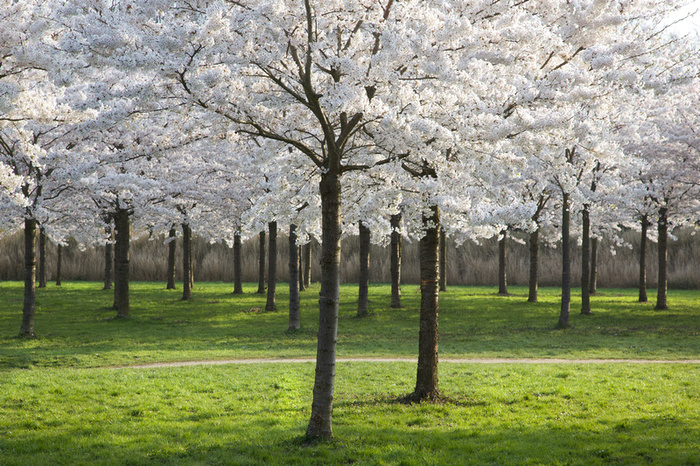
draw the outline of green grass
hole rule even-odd
[[[35,340],[18,339],[22,301],[22,283],[0,282],[0,464],[468,464],[700,464],[700,364],[508,364],[440,363],[440,385],[445,402],[409,406],[395,401],[414,389],[415,363],[343,362],[337,366],[333,440],[307,446],[302,438],[309,416],[314,363],[256,364],[139,369],[110,367],[144,363],[208,359],[314,357],[318,287],[302,293],[302,330],[288,334],[285,285],[278,286],[278,312],[264,312],[265,297],[253,294],[254,286],[246,286],[243,295],[231,295],[231,284],[197,283],[192,302],[180,302],[180,292],[166,291],[161,283],[134,283],[132,289],[132,318],[115,320],[111,292],[100,290],[100,284],[72,282],[38,291]],[[440,302],[440,357],[693,359],[700,357],[700,291],[670,291],[670,311],[655,311],[652,304],[637,304],[635,290],[601,290],[593,300],[594,316],[578,315],[579,300],[572,303],[572,329],[555,331],[559,305],[558,289],[542,289],[540,304],[527,304],[525,288],[511,288],[512,297],[497,297],[495,288],[451,287]],[[371,286],[371,317],[355,319],[357,287],[342,287],[338,347],[338,357],[416,357],[419,295],[416,286],[404,286],[404,309],[388,310],[389,286]]]

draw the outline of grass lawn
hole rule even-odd
[[[318,287],[302,293],[302,330],[287,334],[286,287],[278,284],[278,312],[264,312],[265,297],[253,293],[257,287],[245,286],[243,295],[231,295],[231,284],[197,283],[190,302],[180,302],[180,292],[167,291],[161,283],[135,283],[132,287],[132,318],[115,320],[111,292],[100,290],[100,284],[71,282],[37,291],[36,340],[16,339],[21,320],[22,284],[13,281],[0,284],[0,464],[469,464],[700,464],[700,366],[695,364],[483,364],[442,362],[439,371],[444,403],[407,405],[394,401],[414,389],[415,363],[343,362],[337,366],[333,441],[306,446],[302,439],[310,410],[314,363],[263,364],[137,369],[112,367],[144,363],[209,359],[314,357]],[[636,291],[603,289],[592,300],[594,316],[578,315],[579,300],[572,303],[572,329],[555,331],[560,297],[557,289],[541,289],[539,304],[527,304],[525,288],[511,287],[512,297],[497,297],[495,288],[451,286],[440,302],[441,357],[684,359],[700,358],[700,291],[670,291],[670,311],[653,311],[653,304],[636,303]],[[388,310],[389,286],[371,286],[371,317],[355,319],[357,287],[342,287],[337,357],[416,357],[419,295],[416,286],[403,286],[403,310]]]

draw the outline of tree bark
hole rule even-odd
[[[440,221],[439,210],[437,206],[430,206],[431,213],[429,217],[423,216],[423,224],[426,228],[425,235],[420,241],[421,306],[420,315],[419,348],[417,371],[416,387],[410,398],[416,400],[435,398],[439,397],[438,376],[438,320],[439,298],[439,259]]]
[[[306,287],[304,280],[304,267],[303,256],[304,258],[303,251],[303,246],[299,245],[297,248],[297,253],[298,259],[297,263],[298,267],[298,274],[297,272],[299,287],[299,291],[305,291]]]
[[[242,281],[242,268],[241,241],[241,237],[239,233],[234,233],[233,255],[234,267],[234,294],[243,294]]]
[[[268,279],[267,298],[265,310],[268,311],[276,311],[276,282],[277,260],[277,222],[273,221],[268,223],[268,233],[269,231],[268,246],[269,251],[268,258]]]
[[[594,237],[591,240],[591,254],[589,288],[589,295],[591,296],[596,295],[597,291],[597,268],[598,246],[598,238]]]
[[[112,241],[113,235],[113,231],[111,226],[107,226],[106,231],[108,238],[105,244],[105,260],[104,279],[104,283],[103,290],[108,290],[112,289],[113,274],[114,260],[114,247]]]
[[[168,255],[167,270],[167,282],[166,289],[170,290],[174,290],[176,287],[175,282],[176,260],[176,238],[177,232],[174,224],[169,231]]]
[[[304,260],[303,277],[305,288],[309,288],[311,284],[311,240],[308,243],[304,245]]]
[[[658,230],[658,273],[657,296],[656,310],[664,310],[668,309],[667,300],[667,265],[668,217],[668,210],[665,206],[659,209]]]
[[[589,290],[590,268],[590,214],[588,205],[585,205],[582,214],[582,240],[581,261],[582,265],[581,272],[581,291],[582,301],[581,314],[586,315],[592,315],[590,300]]]
[[[498,275],[499,290],[498,294],[504,296],[508,296],[507,284],[506,263],[507,255],[506,257],[507,247],[507,230],[505,229],[500,232],[500,237],[498,242],[499,248],[499,270]]]
[[[46,235],[45,231],[43,227],[39,227],[39,256],[38,279],[38,288],[46,288],[47,284],[47,260],[46,250],[47,249],[46,242]]]
[[[298,266],[299,262],[298,253],[298,248],[296,244],[297,238],[296,230],[297,226],[291,223],[289,230],[289,312],[289,323],[288,330],[292,331],[300,329],[301,325],[300,320],[300,306],[299,283],[299,271]]]
[[[36,290],[36,248],[37,222],[33,219],[25,219],[24,234],[25,248],[24,263],[24,299],[22,316],[22,320],[19,337],[28,338],[36,338],[34,326],[35,316]]]
[[[264,230],[259,233],[259,256],[258,283],[258,287],[257,294],[265,294],[265,253],[266,234]]]
[[[529,287],[528,302],[534,303],[538,302],[538,283],[539,249],[539,225],[538,228],[530,234],[529,243]]]
[[[560,316],[556,328],[559,329],[569,328],[571,281],[571,273],[570,268],[571,264],[570,255],[570,216],[569,195],[563,192],[562,207],[562,292]]]
[[[183,239],[182,243],[183,255],[183,291],[182,300],[191,300],[191,290],[193,286],[193,269],[191,228],[188,223],[182,223]]]
[[[130,272],[129,268],[130,230],[130,215],[127,209],[117,208],[115,215],[116,245],[115,258],[116,262],[115,273],[115,301],[117,313],[117,318],[127,318],[130,314],[129,291],[129,276]]]
[[[392,227],[390,252],[391,256],[390,260],[391,282],[391,301],[390,308],[395,309],[401,308],[401,270],[402,248],[402,239],[399,231],[401,220],[401,214],[396,214],[391,216],[391,229]]]
[[[646,268],[647,235],[649,224],[649,220],[647,215],[643,215],[641,219],[641,233],[640,244],[639,267],[639,302],[645,303],[648,302],[647,291]]]
[[[57,248],[57,252],[56,275],[56,283],[55,281],[56,286],[62,286],[62,266],[63,246],[60,244],[58,244]]]
[[[341,194],[340,175],[337,169],[331,169],[321,175],[320,190],[322,209],[321,284],[319,303],[319,323],[315,377],[311,415],[306,434],[306,438],[332,438],[332,418],[337,336],[339,300],[341,241]]]
[[[446,235],[444,230],[442,227],[440,230],[439,261],[439,292],[446,292],[447,290],[446,272],[447,258]]]
[[[368,302],[369,276],[370,254],[370,242],[371,238],[370,229],[364,225],[362,221],[359,222],[359,239],[360,243],[359,262],[359,291],[357,317],[364,317],[368,315]]]

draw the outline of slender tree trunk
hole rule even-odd
[[[57,248],[57,252],[56,275],[56,283],[55,281],[56,286],[62,286],[62,266],[63,246],[60,244],[58,244]]]
[[[176,238],[177,232],[174,224],[169,231],[168,255],[167,270],[167,282],[166,289],[170,290],[174,290],[176,288],[175,283],[176,259]]]
[[[443,227],[440,230],[439,269],[439,292],[447,292],[447,283],[446,279],[447,273],[446,269],[447,263],[447,256],[446,235]]]
[[[39,257],[38,280],[38,288],[46,288],[47,284],[47,272],[46,235],[45,231],[43,227],[39,227]]]
[[[581,291],[582,301],[581,314],[586,315],[590,315],[592,314],[590,302],[589,287],[590,261],[590,215],[588,206],[585,204],[582,214],[582,243],[581,260],[582,264],[581,273]]]
[[[569,195],[563,192],[562,207],[562,289],[561,308],[559,320],[555,328],[562,329],[570,327],[569,318],[570,313],[571,273],[570,268],[571,264],[570,253],[570,216]]]
[[[112,289],[113,274],[114,258],[114,247],[112,241],[113,235],[113,231],[111,226],[106,227],[106,231],[108,238],[105,244],[105,260],[104,279],[104,283],[103,290],[108,290]]]
[[[508,295],[507,285],[506,262],[507,258],[506,254],[507,250],[507,231],[505,228],[501,233],[498,243],[499,247],[499,277],[498,275],[499,290],[498,294],[504,296]]]
[[[114,293],[113,291],[114,298],[113,309],[118,311],[118,300],[119,292],[118,288],[120,281],[117,276],[118,263],[119,251],[119,245],[117,241],[116,232],[113,232],[114,238],[113,251],[112,270],[114,282]],[[115,230],[116,228],[116,217],[115,219]]]
[[[297,248],[298,263],[297,261],[298,269],[298,274],[299,291],[305,291],[306,287],[304,280],[304,275],[303,270],[304,272],[303,253],[303,246],[299,245]]]
[[[259,233],[259,250],[258,287],[257,294],[265,294],[265,254],[266,234],[264,230]]]
[[[338,319],[340,272],[341,240],[341,194],[340,175],[333,169],[321,175],[320,191],[322,207],[321,286],[319,302],[319,325],[315,377],[311,415],[306,434],[307,438],[332,438],[332,418]]]
[[[191,291],[193,284],[193,270],[191,232],[191,228],[188,223],[182,223],[183,239],[182,243],[183,255],[183,291],[182,300],[191,300]]]
[[[289,323],[288,330],[294,331],[300,329],[301,325],[300,320],[300,306],[299,283],[299,272],[298,265],[299,263],[297,242],[296,225],[291,224],[289,231],[289,318]]]
[[[529,243],[529,287],[528,302],[534,303],[538,302],[538,283],[539,249],[539,225],[537,229],[530,234]]]
[[[369,276],[370,254],[370,239],[371,241],[370,229],[366,227],[360,220],[359,225],[359,233],[360,249],[359,254],[360,258],[359,285],[359,297],[358,302],[357,317],[365,317],[368,313],[368,302]]]
[[[430,217],[423,216],[423,224],[426,228],[425,235],[420,241],[421,308],[420,315],[419,349],[416,384],[415,391],[410,395],[410,399],[421,400],[439,397],[438,376],[438,336],[439,282],[439,259],[440,221],[439,210],[437,206],[430,206],[431,213]]]
[[[19,337],[30,338],[36,337],[34,326],[35,316],[36,290],[36,248],[37,222],[33,219],[25,219],[24,235],[25,247],[24,288],[24,300],[22,318],[22,322],[20,330]]]
[[[598,239],[594,236],[591,240],[591,254],[589,288],[589,295],[591,296],[596,295],[597,291],[597,268],[598,246]]]
[[[116,261],[115,274],[115,298],[117,310],[117,318],[126,318],[130,316],[129,287],[130,274],[129,265],[130,259],[129,255],[130,245],[130,219],[129,210],[118,208],[115,214],[116,246],[116,252],[115,257]]]
[[[402,247],[402,239],[399,231],[401,220],[401,214],[396,214],[391,216],[391,229],[392,227],[390,252],[391,256],[390,260],[391,278],[391,301],[390,308],[395,309],[401,308],[401,269]]]
[[[304,268],[303,277],[305,288],[309,288],[311,284],[311,241],[304,245]]]
[[[241,237],[239,233],[235,233],[234,236],[233,252],[234,268],[234,294],[243,294],[242,281],[242,266],[241,243]]]
[[[667,300],[667,258],[668,222],[668,211],[666,207],[662,207],[659,211],[658,228],[658,270],[657,301],[655,309],[660,310],[664,310],[668,309]]]
[[[649,220],[647,214],[641,217],[641,230],[639,264],[639,302],[645,303],[648,301],[647,294],[646,265],[647,235],[649,224]]]
[[[268,224],[268,231],[269,235],[268,242],[268,247],[269,251],[268,258],[268,281],[267,298],[265,310],[268,311],[276,311],[276,289],[277,255],[277,222],[273,221]]]

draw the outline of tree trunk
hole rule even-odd
[[[588,206],[585,204],[582,214],[582,240],[581,261],[582,265],[581,272],[581,291],[582,301],[581,314],[586,315],[590,315],[592,314],[590,302],[589,287],[590,261],[590,215]]]
[[[46,234],[44,228],[40,226],[39,231],[39,257],[38,280],[38,288],[46,288],[47,284],[47,273],[46,240]]]
[[[360,220],[359,225],[359,234],[360,248],[359,255],[360,259],[359,282],[359,297],[358,302],[357,317],[365,317],[368,313],[368,302],[369,276],[370,254],[370,242],[371,238],[370,229],[366,227]]]
[[[55,281],[56,286],[62,286],[62,266],[63,246],[60,244],[58,244],[57,248],[57,252],[56,275],[56,283]]]
[[[243,294],[242,281],[242,267],[241,244],[241,237],[239,233],[234,233],[233,255],[234,267],[234,294]]]
[[[113,256],[112,265],[114,284],[114,290],[113,294],[114,296],[113,307],[114,311],[118,309],[118,302],[117,302],[119,294],[118,288],[119,284],[119,280],[117,278],[117,271],[118,265],[117,263],[119,255],[119,244],[117,243],[116,232],[114,232]],[[116,227],[116,218],[115,220],[115,229]]]
[[[570,253],[570,216],[569,195],[563,192],[562,207],[562,292],[560,316],[556,328],[561,329],[570,327],[569,318],[570,313],[571,273],[570,268],[571,264]]]
[[[430,206],[431,213],[430,217],[423,216],[423,224],[426,228],[425,235],[420,241],[421,306],[420,315],[419,349],[416,384],[415,391],[410,395],[410,399],[421,400],[439,397],[438,376],[438,325],[439,281],[439,255],[440,221],[439,210],[437,206]]]
[[[391,256],[390,260],[391,278],[391,301],[390,308],[395,309],[401,308],[401,271],[402,239],[399,231],[401,220],[401,214],[396,214],[391,216],[391,229],[392,227],[390,252]]]
[[[447,282],[446,280],[447,272],[446,274],[447,257],[446,236],[445,232],[442,227],[440,231],[439,260],[439,292],[446,292],[447,290],[446,286]]]
[[[596,295],[597,291],[597,266],[598,238],[593,237],[591,240],[591,254],[589,288],[589,295]]]
[[[174,224],[169,231],[168,255],[167,270],[167,282],[166,289],[170,290],[174,290],[176,288],[175,283],[176,259],[176,238],[177,232]]]
[[[506,265],[507,239],[507,230],[505,229],[501,231],[500,237],[498,242],[499,248],[499,270],[498,275],[499,290],[498,294],[504,296],[508,296],[507,283]]]
[[[115,301],[117,309],[117,318],[128,318],[130,313],[129,292],[129,271],[130,227],[129,210],[118,208],[115,214],[116,246],[115,257],[116,261],[115,274]]]
[[[191,228],[188,223],[182,223],[183,239],[182,245],[183,253],[183,291],[182,300],[191,300],[191,291],[193,284],[193,264],[192,257]]]
[[[33,219],[25,219],[24,235],[25,245],[24,289],[24,300],[22,318],[22,322],[19,337],[32,338],[36,337],[34,328],[36,293],[36,248],[37,222]]]
[[[277,260],[277,222],[273,221],[268,224],[269,237],[268,240],[269,251],[268,256],[268,281],[267,298],[265,310],[268,311],[276,311],[276,282]]]
[[[299,285],[299,291],[305,291],[306,287],[304,280],[304,275],[303,270],[304,272],[303,253],[303,246],[297,246],[297,250],[298,262],[297,260],[298,271],[297,276]]]
[[[639,264],[639,302],[645,303],[648,302],[647,292],[646,267],[647,232],[648,231],[649,223],[648,216],[644,215],[641,219],[641,230]]]
[[[321,175],[320,191],[322,207],[321,286],[319,302],[319,323],[315,377],[311,417],[306,432],[306,438],[332,438],[332,417],[339,303],[341,240],[341,194],[340,175],[333,169]]]
[[[266,234],[264,230],[259,233],[259,252],[258,287],[257,294],[265,294],[265,253]]]
[[[537,229],[530,234],[529,247],[529,259],[530,263],[529,272],[529,287],[528,302],[534,303],[538,302],[538,270],[539,262],[538,264],[539,256],[539,225]]]
[[[292,331],[300,329],[300,306],[299,283],[299,272],[298,265],[299,263],[297,242],[296,225],[291,224],[289,231],[289,317],[289,323],[288,330]]]
[[[104,283],[103,290],[108,290],[112,289],[114,259],[113,242],[112,244],[113,232],[111,226],[106,227],[106,231],[108,238],[105,244],[105,260],[104,279]]]
[[[311,284],[311,240],[308,243],[304,245],[304,260],[303,277],[305,288],[309,288]]]
[[[658,274],[657,297],[657,301],[655,309],[660,310],[664,310],[668,309],[667,300],[667,251],[668,229],[668,211],[666,207],[662,207],[659,211],[658,228]]]

